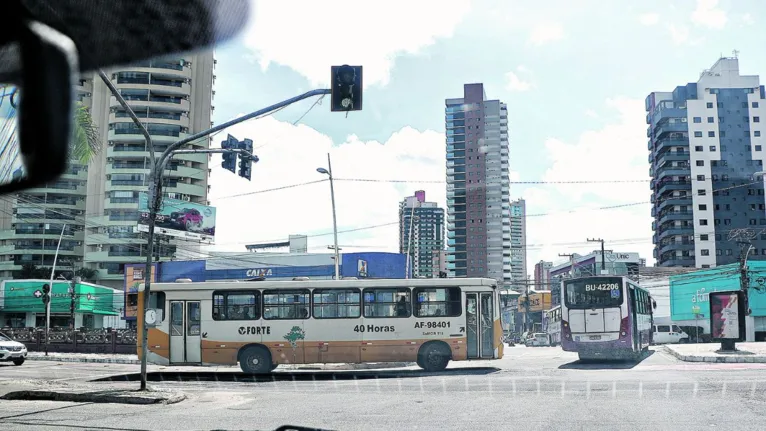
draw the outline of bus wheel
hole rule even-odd
[[[445,344],[437,342],[424,345],[420,350],[418,363],[423,369],[430,372],[441,371],[445,369],[450,361],[451,353],[449,347]]]
[[[242,351],[240,354],[239,360],[242,371],[248,374],[262,374],[270,372],[273,368],[270,352],[262,346],[251,346]]]

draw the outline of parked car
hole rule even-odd
[[[525,340],[525,345],[528,347],[535,347],[550,346],[550,341],[549,337],[547,333],[536,333],[530,337]]]
[[[668,325],[663,325],[654,325],[653,344],[668,344],[685,343],[689,342],[689,335],[684,332],[679,326],[674,324]]]
[[[25,361],[28,352],[26,346],[23,344],[15,341],[4,334],[0,333],[0,362],[12,362],[17,366],[22,365]]]

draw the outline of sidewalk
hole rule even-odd
[[[47,358],[43,352],[29,352],[27,358],[30,361],[76,362],[87,363],[102,363],[123,364],[140,365],[137,355],[117,354],[98,354],[76,353],[57,353],[49,352]],[[282,365],[276,370],[290,370],[294,371],[313,370],[338,371],[343,370],[359,370],[382,369],[399,368],[412,366],[416,363],[402,362],[396,362],[394,363],[377,363],[355,364],[340,363],[338,364],[290,364]]]
[[[43,352],[29,352],[27,358],[30,361],[43,361],[66,362],[97,363],[132,364],[140,365],[137,355],[122,354],[107,354],[85,353],[69,353],[49,352],[47,358]]]
[[[720,343],[681,344],[665,345],[664,348],[668,353],[683,361],[690,362],[735,363],[766,363],[766,343],[743,342],[736,345],[737,352],[727,353],[719,353]]]

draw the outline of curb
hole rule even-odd
[[[140,394],[135,391],[111,392],[112,393],[98,392],[67,392],[23,390],[7,393],[0,398],[6,400],[37,401],[85,402],[88,403],[110,403],[139,405],[160,404],[174,404],[182,401],[186,399],[186,395],[179,393],[164,393],[150,392],[146,394]]]
[[[285,364],[279,369],[294,371],[330,371],[353,370],[363,370],[407,367],[417,365],[413,362],[391,362],[387,363],[372,363],[350,364]],[[94,363],[117,364],[140,365],[140,361],[135,359],[113,358],[86,358],[54,356],[38,356],[27,356],[26,360],[33,361],[65,362],[70,363]]]
[[[140,365],[140,360],[117,358],[82,358],[72,357],[50,356],[27,356],[26,360],[33,361],[67,362],[72,363],[102,363],[121,364]]]
[[[733,356],[721,356],[699,355],[684,355],[672,348],[665,345],[664,350],[681,361],[690,362],[721,363],[766,363],[766,356],[759,355],[761,356],[752,355],[748,356],[744,355]]]

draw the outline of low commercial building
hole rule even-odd
[[[297,277],[307,277],[317,280],[334,279],[334,253],[232,253],[211,253],[213,257],[203,260],[161,262],[152,266],[152,281],[172,282],[178,279],[190,279],[195,282],[233,280],[245,280],[259,278],[274,280],[291,280]],[[406,255],[397,253],[375,252],[363,252],[361,253],[340,253],[339,273],[341,277],[370,278],[406,278]],[[125,266],[125,278],[124,291],[126,307],[123,316],[131,325],[135,324],[138,288],[145,278],[145,264],[131,264]]]
[[[742,283],[738,262],[733,264],[722,265],[715,268],[689,272],[685,274],[671,276],[669,293],[670,301],[670,315],[672,322],[681,326],[695,326],[703,328],[705,334],[710,334],[710,309],[709,296],[710,292],[740,290]],[[748,261],[748,272],[749,284],[748,288],[750,315],[745,318],[746,324],[746,341],[766,341],[766,261]]]
[[[124,296],[121,290],[83,282],[75,284],[72,292],[70,282],[66,280],[54,280],[51,290],[50,321],[50,328],[68,328],[72,326],[72,317],[74,317],[74,328],[98,329],[103,328],[125,328],[125,323],[121,318],[124,308]],[[0,327],[13,328],[24,328],[45,327],[45,305],[42,299],[43,285],[50,284],[50,280],[31,280],[8,280],[0,282]]]

